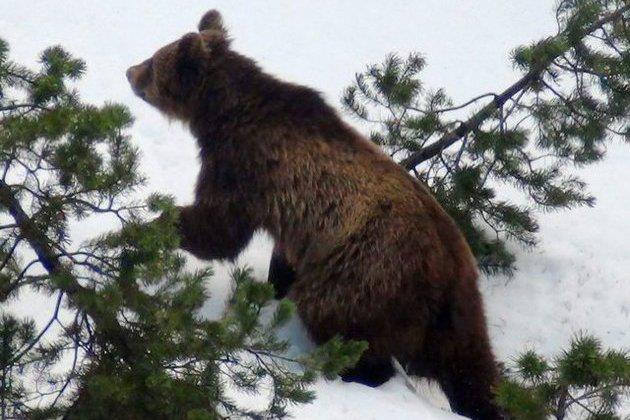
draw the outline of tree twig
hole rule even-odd
[[[59,292],[53,314],[51,318],[37,336],[23,349],[16,355],[12,359],[8,364],[12,364],[18,361],[36,345],[51,326],[54,322],[57,319],[64,293],[63,292]]]

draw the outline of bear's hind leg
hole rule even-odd
[[[494,392],[493,388],[496,384],[497,376],[497,370],[493,356],[488,346],[483,343],[477,342],[458,349],[458,343],[452,343],[452,356],[442,360],[436,368],[435,375],[448,399],[453,411],[459,414],[469,417],[474,420],[498,420],[506,418],[501,410],[494,402]]]
[[[448,399],[452,410],[457,413],[475,420],[498,420],[506,418],[503,412],[494,402],[494,390],[499,378],[497,365],[491,348],[481,304],[480,298],[468,300],[468,304],[461,304],[457,301],[452,301],[444,306],[437,314],[427,333],[426,347],[413,365],[414,374],[424,374],[437,380]]]
[[[282,299],[286,297],[292,284],[296,281],[296,272],[286,259],[280,248],[276,246],[273,251],[271,258],[268,275],[268,281],[274,286],[275,294],[275,299]]]
[[[395,370],[391,361],[392,360],[371,356],[368,349],[354,367],[347,370],[341,375],[343,381],[348,382],[355,382],[372,387],[376,387],[386,382],[395,375]]]

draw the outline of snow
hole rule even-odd
[[[608,156],[604,162],[578,172],[589,184],[589,189],[598,199],[595,207],[576,209],[568,212],[545,214],[540,217],[541,232],[540,245],[532,252],[518,251],[518,273],[511,279],[493,277],[482,281],[492,336],[499,356],[504,361],[521,346],[531,346],[550,356],[573,335],[582,330],[595,333],[606,345],[618,348],[630,345],[630,247],[626,239],[629,231],[628,210],[630,203],[630,189],[625,179],[628,174],[627,160],[630,156],[628,145],[614,144],[608,148]]]
[[[292,412],[297,419],[381,419],[385,418],[405,420],[418,419],[432,419],[436,420],[462,418],[432,406],[428,399],[413,392],[406,388],[401,377],[397,377],[376,389],[352,383],[344,383],[340,381],[328,382],[320,381],[316,384],[317,394],[317,401],[313,404],[300,407]]]
[[[445,87],[456,103],[509,85],[517,76],[507,59],[511,48],[546,36],[554,31],[553,3],[547,0],[503,1],[426,0],[421,2],[363,0],[306,2],[302,0],[248,1],[114,1],[2,0],[0,7],[0,35],[11,43],[13,60],[35,66],[38,52],[49,45],[60,44],[88,62],[88,73],[79,86],[85,100],[99,104],[107,100],[127,104],[138,119],[131,133],[143,153],[142,171],[150,177],[147,189],[175,194],[179,203],[190,202],[197,168],[195,145],[189,133],[178,124],[169,124],[159,114],[133,96],[124,77],[125,68],[149,56],[158,47],[193,29],[202,13],[213,6],[221,10],[234,40],[234,48],[257,59],[265,69],[283,78],[315,87],[335,106],[342,90],[366,64],[380,61],[388,52],[422,51],[430,64],[422,77],[427,87]],[[534,348],[551,357],[574,334],[583,329],[598,335],[607,346],[630,348],[630,228],[629,145],[612,144],[604,162],[578,171],[598,200],[595,207],[540,215],[540,245],[532,251],[516,248],[518,269],[513,278],[493,277],[481,279],[491,337],[499,360],[509,363],[514,355],[526,348]],[[294,408],[291,413],[298,419],[436,419],[457,418],[436,407],[444,402],[431,387],[421,386],[420,395],[410,390],[400,375],[376,390],[355,384],[320,380],[315,386],[318,397],[313,404]],[[272,245],[268,237],[260,233],[237,261],[252,266],[257,277],[265,279]],[[227,264],[214,264],[217,274],[211,285],[212,297],[203,309],[206,316],[218,316],[230,288]],[[308,350],[312,344],[296,319],[283,332],[292,341],[295,351]],[[50,314],[52,302],[39,300],[20,303],[41,320]],[[77,237],[87,237],[108,228],[107,224],[95,222],[75,228]]]

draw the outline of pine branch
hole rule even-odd
[[[57,282],[57,287],[71,299],[81,293],[90,293],[90,291],[81,285],[76,277],[62,264],[53,248],[48,242],[46,238],[33,221],[26,213],[14,195],[10,188],[4,181],[0,180],[0,204],[8,210],[20,230],[22,236],[30,245],[44,268],[53,276],[64,278],[62,282]],[[126,360],[132,364],[138,356],[131,351],[129,342],[123,329],[116,320],[106,319],[98,311],[88,308],[83,308],[99,327],[105,336],[115,342]]]
[[[46,270],[53,275],[71,275],[65,267],[58,260],[52,248],[48,243],[45,237],[32,220],[27,215],[9,187],[10,186],[0,179],[0,202],[10,213],[21,232],[22,236],[28,241]],[[65,292],[73,294],[82,289],[79,283],[73,277],[74,282],[70,281]]]
[[[436,142],[412,154],[408,157],[400,162],[401,166],[408,170],[412,169],[421,163],[439,154],[444,150],[460,140],[465,136],[477,128],[515,95],[519,93],[527,90],[539,79],[541,75],[556,59],[562,55],[565,51],[561,51],[539,64],[533,67],[520,79],[494,98],[494,100],[485,106],[466,121],[461,123],[456,129],[446,134]],[[599,29],[604,25],[623,17],[623,14],[630,10],[630,5],[626,5],[614,12],[607,15],[601,19],[585,28],[582,33],[582,38]],[[550,39],[550,42],[558,41],[567,36],[569,30],[565,30],[556,36]]]

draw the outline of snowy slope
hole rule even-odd
[[[444,86],[456,102],[509,85],[517,76],[508,63],[507,56],[512,47],[544,37],[554,31],[553,0],[508,1],[478,0],[368,1],[298,0],[186,1],[138,1],[0,0],[0,36],[11,42],[13,59],[34,66],[37,54],[47,45],[60,44],[88,62],[88,74],[79,86],[85,99],[96,103],[111,100],[128,104],[138,120],[131,133],[143,152],[143,171],[150,179],[147,189],[173,193],[181,204],[190,201],[197,168],[196,151],[190,135],[177,124],[170,125],[157,113],[132,95],[124,77],[125,68],[149,56],[156,48],[193,29],[202,13],[213,6],[220,9],[234,37],[234,48],[257,59],[265,69],[284,78],[319,88],[331,103],[337,104],[341,91],[364,65],[381,60],[389,52],[419,50],[426,54],[429,65],[423,79],[428,87]],[[630,226],[629,145],[612,145],[605,161],[580,172],[598,199],[596,207],[540,216],[540,246],[533,251],[518,250],[518,271],[512,279],[494,277],[481,280],[491,334],[498,358],[504,362],[528,345],[550,356],[576,332],[582,328],[597,334],[607,346],[630,347]],[[411,392],[400,376],[376,389],[336,381],[316,383],[318,398],[312,405],[294,408],[293,414],[300,419],[384,419],[438,419],[455,417],[434,407],[440,401],[423,387],[424,397]],[[252,266],[259,277],[265,279],[272,245],[266,235],[258,235],[238,261]],[[218,316],[229,289],[227,265],[216,265],[217,275],[211,286],[212,297],[204,309],[206,316]],[[307,336],[296,320],[285,332],[297,351],[311,348]],[[25,302],[40,319],[49,315],[51,306],[42,300]],[[108,227],[94,223],[77,227],[75,233],[84,238]]]
[[[606,161],[578,173],[589,183],[590,191],[598,198],[595,207],[578,209],[568,212],[545,214],[540,217],[541,232],[540,246],[532,252],[518,251],[518,273],[511,279],[493,277],[482,282],[493,340],[499,357],[504,360],[524,346],[536,348],[547,354],[552,354],[574,334],[582,329],[597,334],[607,346],[630,347],[630,246],[627,239],[630,228],[630,188],[628,184],[630,151],[630,146],[617,144],[610,147]]]

